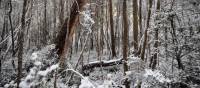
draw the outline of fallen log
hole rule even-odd
[[[116,59],[116,60],[102,61],[98,61],[92,62],[88,64],[84,65],[83,66],[82,70],[84,71],[85,70],[90,70],[96,67],[105,67],[112,66],[120,64],[122,64],[123,60],[121,59]]]

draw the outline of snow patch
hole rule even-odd
[[[90,82],[88,77],[83,77],[85,78],[81,80],[81,86],[80,84],[79,88],[97,88]]]
[[[40,71],[39,70],[38,75],[45,76],[49,73],[58,68],[59,66],[59,64],[54,64],[56,65],[53,65],[45,70],[44,71]]]
[[[35,51],[33,54],[32,52],[31,59],[32,60],[36,60],[38,57],[37,53]]]
[[[166,78],[160,73],[161,72],[157,70],[153,71],[150,69],[145,69],[146,74],[145,72],[144,77],[147,77],[152,76],[157,80],[162,83],[167,82],[171,82],[171,80],[167,78]]]

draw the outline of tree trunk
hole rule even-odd
[[[49,41],[47,41],[48,37],[48,33],[47,29],[48,31],[47,20],[47,0],[44,0],[44,17],[43,24],[44,24],[42,32],[42,42],[41,40],[42,46],[44,46],[48,44],[47,42]]]
[[[25,17],[26,13],[27,1],[29,0],[24,0],[23,5],[22,15],[21,20],[21,24],[22,22],[21,26],[21,30],[19,30],[18,44],[17,44],[19,48],[18,51],[18,67],[17,82],[17,88],[19,88],[19,84],[21,80],[22,74],[22,68],[23,54],[23,48],[24,36],[25,26],[26,28],[25,23]]]
[[[140,37],[139,38],[143,37],[142,36],[142,32],[141,34],[142,30],[142,0],[140,0],[139,3],[139,25],[140,33]],[[139,45],[138,46],[139,48]]]
[[[176,29],[175,29],[175,25],[174,25],[175,23],[174,23],[174,16],[171,17],[170,22],[171,22],[172,32],[171,34],[172,34],[172,41],[175,47],[175,58],[177,60],[178,63],[178,69],[181,69],[184,70],[184,65],[182,64],[182,61],[180,56],[181,55],[182,49],[180,49],[180,47],[177,46],[179,43],[178,44],[177,35],[176,35]],[[172,61],[173,62],[173,61]],[[172,64],[173,64],[173,63]]]
[[[87,2],[87,0],[78,0],[74,2],[72,8],[71,7],[71,12],[69,21],[67,37],[65,34],[62,36],[66,36],[64,40],[64,45],[62,44],[61,43],[62,47],[59,47],[59,50],[62,50],[58,53],[60,53],[59,57],[60,59],[59,61],[61,69],[62,68],[64,68],[65,58],[69,48],[71,46],[72,42],[73,35],[76,27],[76,25],[78,22],[79,12],[82,11],[84,6]],[[67,28],[67,24],[63,24],[62,29],[62,30],[66,30]],[[65,20],[65,23],[67,23],[66,21],[68,20]]]
[[[11,15],[12,11],[12,0],[9,1],[9,7],[10,5],[9,9],[10,8],[8,16],[10,24],[11,37],[12,41],[12,57],[14,57],[15,53],[14,39],[14,29],[13,28]],[[15,63],[13,59],[12,61],[12,65],[14,70],[16,70]]]
[[[64,20],[63,21],[64,15],[64,4],[63,0],[60,0],[60,4],[59,2],[60,6],[60,7],[59,20],[61,25],[62,25]]]
[[[1,7],[1,2],[3,1],[0,0],[0,9]]]
[[[13,28],[11,15],[12,11],[12,0],[10,0],[9,3],[10,7],[9,16],[10,25],[11,29],[10,27],[11,32],[12,44],[12,53],[13,51],[12,56],[14,56],[15,52],[14,47],[15,49],[14,44],[14,33]]]
[[[56,19],[57,15],[57,12],[56,14],[57,7],[56,0],[51,1],[53,2],[53,8],[54,6],[53,11],[54,14],[53,17],[54,15],[53,20],[53,25],[55,31],[56,28],[56,23],[57,17]],[[53,38],[56,37],[56,33],[53,33]]]
[[[148,31],[149,26],[150,22],[151,11],[152,5],[152,0],[149,0],[148,14],[147,20],[147,24],[144,34],[144,40],[142,49],[141,54],[141,59],[144,60],[145,51],[147,43]]]
[[[112,0],[109,0],[109,4],[110,18],[110,26],[111,30],[110,28],[111,40],[111,45],[112,57],[115,57],[116,56],[115,45],[115,40],[114,29],[113,16],[112,2]]]
[[[134,42],[133,40],[134,50],[137,51],[138,49],[138,1],[137,0],[133,0],[133,32]]]
[[[154,42],[155,40],[154,47],[154,51],[153,56],[149,59],[151,59],[150,62],[151,60],[150,64],[150,68],[155,69],[156,67],[158,56],[158,28],[156,28],[155,31],[155,38]],[[158,13],[160,10],[160,0],[158,0],[157,3],[157,9],[156,7]]]
[[[124,27],[123,25],[124,29],[124,33],[123,36],[124,34],[123,39],[123,56],[124,64],[123,62],[124,71],[124,75],[126,75],[127,70],[128,72],[128,67],[127,63],[128,59],[127,60],[128,48],[128,28],[127,13],[127,8],[126,1],[128,0],[123,0],[123,19]],[[128,79],[125,79],[125,84],[124,84],[126,88],[130,88],[130,83],[129,85]]]

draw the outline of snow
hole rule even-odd
[[[95,82],[96,86],[96,87],[90,82],[88,77],[84,77],[81,81],[81,86],[80,84],[79,88],[116,88],[117,87],[116,83],[111,79],[113,78],[112,74],[107,74],[106,78],[103,83],[103,84],[100,85],[96,83]]]
[[[116,83],[111,79],[113,79],[113,75],[111,74],[107,74],[107,76],[102,85],[100,85],[96,88],[116,88],[117,87]]]
[[[102,62],[107,63],[116,62],[121,60],[123,59],[112,59],[114,60],[104,61]]]
[[[144,76],[147,77],[152,76],[157,80],[162,83],[167,82],[171,82],[171,80],[167,78],[166,78],[160,73],[161,72],[157,70],[153,71],[150,69],[145,69],[146,74],[145,72]]]
[[[36,60],[38,57],[37,53],[35,52],[33,53],[32,54],[31,59],[34,60]]]
[[[126,73],[125,71],[126,75],[131,75],[132,73],[132,71],[126,71]]]
[[[50,59],[49,58],[47,55],[51,53],[51,50],[55,48],[55,45],[53,44],[51,45],[49,45],[45,47],[41,50],[40,51],[36,51],[32,53],[30,59],[32,64],[33,63],[34,63],[34,67],[31,68],[30,71],[26,77],[22,79],[22,80],[19,86],[22,88],[29,88],[33,86],[37,85],[46,80],[43,78],[48,75],[51,72],[59,67],[59,64],[54,64],[49,67],[46,68],[46,70],[40,71],[43,66],[44,68],[45,64],[43,64],[46,59]],[[41,79],[41,75],[42,76],[42,80],[38,80]],[[53,58],[55,57],[50,57]]]
[[[44,71],[40,71],[39,70],[38,75],[45,76],[49,73],[58,68],[59,66],[59,64],[54,64],[56,65],[53,65],[45,70]]]
[[[79,88],[97,88],[90,82],[88,77],[85,77],[85,78],[81,80],[81,86],[80,84]]]
[[[88,64],[93,64],[103,62],[103,63],[107,63],[116,62],[121,60],[123,59],[112,59],[114,60],[110,60],[106,61],[108,60],[96,61],[91,62]]]
[[[90,34],[92,32],[91,27],[92,29],[92,26],[95,22],[92,17],[92,13],[90,9],[90,4],[88,4],[84,6],[85,10],[81,12],[78,13],[82,14],[82,18],[84,19],[80,19],[80,24],[84,27],[85,27],[86,30],[89,31]]]
[[[107,74],[107,78],[108,80],[112,79],[113,75],[111,74]]]
[[[5,87],[3,88],[8,88],[9,86],[9,84],[7,84],[3,86]]]
[[[33,64],[37,66],[43,65],[42,64],[42,63],[38,61],[37,61]]]

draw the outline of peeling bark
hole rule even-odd
[[[73,35],[75,31],[77,23],[78,23],[79,12],[82,11],[84,6],[87,2],[87,0],[76,0],[73,4],[71,8],[71,11],[68,26],[67,24],[63,24],[62,29],[63,31],[64,29],[66,34],[61,35],[64,36],[60,39],[58,40],[60,40],[65,43],[64,44],[63,46],[63,43],[58,43],[59,48],[58,49],[60,50],[58,54],[59,54],[59,57],[60,61],[59,59],[60,67],[63,68],[64,68],[64,64],[66,55],[70,46],[72,43]],[[64,23],[67,23],[67,21],[66,19]],[[66,39],[62,40],[61,39],[65,38]],[[68,28],[68,30],[66,29]],[[66,31],[67,30],[67,33]]]

